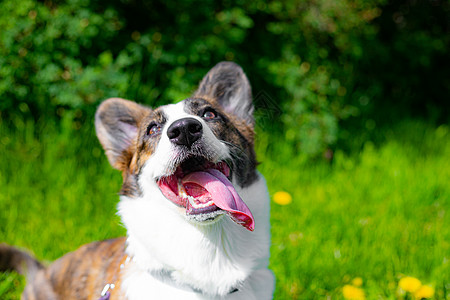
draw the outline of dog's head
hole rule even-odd
[[[115,98],[104,101],[98,109],[96,116],[96,130],[100,141],[112,166],[122,171],[124,181],[120,194],[130,197],[151,197],[160,192],[167,199],[167,204],[175,207],[190,220],[204,224],[213,223],[225,214],[229,215],[233,220],[250,230],[254,229],[254,220],[251,212],[236,191],[236,185],[243,189],[256,179],[256,161],[253,147],[254,141],[254,130],[253,108],[250,84],[240,66],[230,62],[221,62],[209,71],[192,97],[175,104],[167,105],[153,109],[126,100]]]

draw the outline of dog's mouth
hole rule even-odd
[[[249,209],[238,194],[231,182],[231,172],[229,166],[224,162],[212,163],[201,157],[191,157],[181,163],[173,174],[168,176],[159,178],[157,181],[158,186],[165,197],[177,205],[185,208],[187,216],[192,219],[201,222],[213,221],[221,215],[226,213],[237,223],[243,226],[250,231],[254,231],[254,219]]]

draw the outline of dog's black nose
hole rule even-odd
[[[188,147],[191,147],[193,143],[199,139],[202,135],[202,124],[197,120],[193,118],[184,118],[178,120],[171,124],[167,131],[167,135],[172,143],[179,145],[184,145]]]

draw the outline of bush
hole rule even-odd
[[[386,122],[412,116],[426,117],[436,122],[448,121],[448,107],[444,100],[449,93],[448,70],[444,65],[450,38],[446,32],[449,3],[436,1],[399,2],[388,3],[384,0],[361,1],[337,0],[267,2],[262,0],[237,2],[231,1],[188,0],[167,3],[163,1],[99,0],[44,1],[24,0],[19,6],[13,0],[5,0],[0,3],[0,95],[0,116],[7,120],[18,114],[36,118],[43,117],[58,120],[64,111],[70,110],[78,121],[91,120],[97,104],[107,97],[118,96],[153,105],[174,102],[189,96],[206,71],[220,60],[234,60],[242,65],[252,82],[259,124],[263,129],[282,137],[295,153],[302,153],[306,158],[320,156],[339,139],[351,140],[345,129],[359,127],[369,131]]]
[[[88,109],[91,104],[111,95],[122,94],[126,91],[129,75],[122,71],[127,62],[119,57],[113,61],[110,53],[100,48],[104,45],[110,43],[121,25],[114,10],[108,9],[100,13],[95,13],[89,5],[88,1],[76,0],[60,5],[45,4],[31,0],[23,0],[18,6],[16,1],[5,0],[0,3],[0,25],[3,29],[0,34],[0,93],[1,97],[0,110],[9,113],[31,111],[34,116],[52,117],[59,107]]]

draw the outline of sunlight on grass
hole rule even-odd
[[[342,287],[349,284],[352,277],[363,276],[366,280],[365,293],[370,298],[395,298],[398,280],[405,274],[413,274],[437,287],[436,293],[442,298],[450,283],[450,267],[449,263],[450,243],[450,220],[448,214],[450,206],[450,189],[447,182],[450,177],[450,146],[448,130],[443,127],[434,129],[418,124],[400,125],[398,131],[411,126],[414,130],[406,132],[386,132],[391,136],[380,147],[367,142],[358,156],[349,156],[336,150],[333,163],[329,165],[324,163],[300,165],[295,162],[295,157],[278,156],[275,160],[263,159],[260,169],[267,176],[270,191],[286,190],[292,195],[292,203],[287,207],[272,205],[272,225],[273,239],[271,265],[277,276],[276,299],[310,299],[330,296],[334,299],[340,297]]]
[[[420,123],[410,123],[386,132],[386,141],[377,145],[368,141],[357,155],[349,155],[341,151],[335,151],[333,162],[306,163],[287,149],[264,143],[264,134],[258,148],[260,170],[266,177],[272,197],[272,246],[271,267],[278,278],[275,299],[363,299],[393,299],[397,297],[448,298],[450,287],[450,187],[448,183],[450,176],[450,134],[447,126],[434,129]],[[28,134],[35,129],[34,124],[23,124],[22,130],[11,130],[0,124],[0,143],[4,153],[0,164],[0,233],[2,241],[32,250],[39,259],[50,261],[88,242],[123,235],[124,231],[115,212],[121,180],[120,173],[111,169],[95,137],[92,125],[71,131],[69,123],[57,130],[55,126],[46,124],[45,130],[39,128],[40,140]],[[23,280],[18,275],[0,274],[0,299],[18,299]],[[408,276],[420,279],[421,283],[416,290],[399,294],[399,290]]]
[[[7,299],[11,300],[20,299],[20,294],[16,292],[19,291],[24,288],[25,281],[23,277],[15,273],[0,273],[0,298],[3,299]]]

